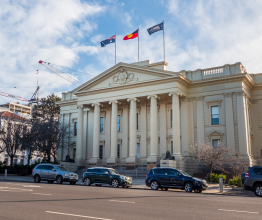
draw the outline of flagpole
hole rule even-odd
[[[115,33],[115,66],[116,64],[116,31]]]
[[[139,26],[138,28],[138,63],[139,61]]]
[[[164,19],[163,21],[163,47],[164,59],[164,63],[165,61],[165,44],[164,31]]]

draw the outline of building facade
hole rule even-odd
[[[164,158],[167,150],[175,157],[174,166],[192,173],[196,167],[195,161],[186,158],[191,144],[209,144],[215,147],[222,142],[226,147],[241,153],[252,164],[258,163],[251,156],[259,152],[262,135],[262,74],[248,74],[241,63],[191,71],[170,72],[166,70],[167,62],[152,63],[148,60],[131,64],[119,63],[70,92],[66,92],[62,94],[60,118],[65,123],[69,123],[72,133],[59,153],[58,158],[65,161],[66,154],[75,159],[78,166],[91,166],[100,165],[113,167],[122,165],[129,169],[139,166],[146,165],[148,169],[159,165],[159,161]]]
[[[21,104],[18,102],[8,102],[10,103],[2,104],[0,106],[0,111],[8,111],[16,114],[20,116],[25,118],[30,119],[32,114],[33,108],[33,104]]]

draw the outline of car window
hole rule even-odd
[[[155,169],[153,170],[154,174],[161,175],[168,175],[169,169]]]
[[[255,174],[260,175],[262,175],[262,168],[255,168],[253,169],[255,173]]]
[[[48,165],[42,165],[40,169],[43,170],[48,170]]]
[[[180,174],[181,173],[185,176],[192,177],[192,176],[184,171],[180,170]]]
[[[49,165],[48,167],[48,171],[49,170],[55,169],[56,170],[53,166]]]
[[[99,173],[100,171],[99,170],[101,169],[93,169],[93,173]]]
[[[177,176],[179,175],[179,172],[176,170],[170,169],[168,173],[168,175]]]
[[[94,172],[94,169],[87,169],[87,172],[92,173]]]
[[[42,165],[39,165],[35,168],[37,169],[41,169]]]
[[[109,172],[112,174],[119,174],[116,170],[112,169],[109,169]]]
[[[100,173],[103,174],[104,174],[109,171],[106,169],[100,169]]]

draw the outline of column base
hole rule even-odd
[[[107,161],[107,167],[114,168],[114,169],[118,166],[120,165],[120,160],[117,158],[108,158]]]
[[[90,160],[89,158],[88,164],[88,168],[99,166],[101,166],[102,162],[102,160],[98,158],[91,158]]]
[[[140,162],[140,159],[136,157],[130,157],[126,159],[126,170],[134,170]]]
[[[149,156],[147,159],[147,170],[149,170],[155,167],[157,167],[161,158],[157,156]]]

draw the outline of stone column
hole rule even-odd
[[[111,122],[111,145],[110,158],[107,159],[107,166],[114,167],[116,167],[117,164],[119,160],[118,161],[117,154],[117,146],[118,136],[117,138],[118,133],[117,128],[118,110],[118,104],[122,104],[120,102],[116,101],[112,101],[108,103],[112,105]]]
[[[253,136],[252,154],[253,156],[257,154],[260,147],[260,139],[259,130],[258,115],[259,111],[258,113],[259,106],[258,108],[258,100],[252,100],[251,115],[252,116],[251,119],[252,123],[251,124]],[[262,166],[260,165],[262,165],[261,162],[262,162],[261,158],[258,160],[254,160],[252,165]]]
[[[100,137],[100,108],[101,104],[99,103],[95,103],[91,105],[94,107],[94,115],[93,132],[93,153],[92,157],[89,161],[89,167],[95,166],[99,165],[100,161],[99,155]]]
[[[141,120],[140,127],[141,136],[140,141],[140,162],[144,161],[143,162],[143,165],[145,161],[146,163],[147,155],[147,119],[146,106],[146,102],[142,102],[144,103],[141,103],[141,109],[140,116]]]
[[[198,144],[205,144],[205,138],[204,121],[204,114],[203,103],[204,97],[198,97],[197,100],[197,140],[196,140]]]
[[[83,105],[79,106],[77,106],[78,110],[77,128],[77,133],[76,150],[76,156],[75,161],[76,159],[76,163],[79,167],[80,164],[84,163],[83,158]]]
[[[161,158],[165,158],[166,153],[167,149],[167,123],[166,116],[167,118],[166,109],[166,100],[161,100],[160,103],[160,154]]]
[[[137,98],[132,98],[134,99],[129,99],[126,101],[130,102],[130,122],[129,126],[130,126],[129,130],[130,134],[129,135],[129,155],[127,159],[126,160],[126,169],[134,169],[138,161],[139,161],[137,157],[137,121],[136,114],[137,116],[136,107],[136,102],[139,101]]]
[[[149,156],[147,159],[147,169],[152,169],[150,168],[156,167],[160,159],[159,155],[158,154],[158,127],[157,108],[157,100],[160,98],[156,95],[152,95],[154,96],[148,96],[147,99],[150,99],[150,151]]]
[[[182,161],[181,146],[181,142],[180,135],[181,137],[180,126],[180,108],[179,97],[182,95],[179,93],[169,93],[169,96],[172,96],[172,127],[173,145],[173,155],[175,159],[174,164],[173,166],[178,169],[184,169],[184,162]]]
[[[227,147],[235,152],[235,143],[234,120],[233,110],[232,101],[232,93],[226,93],[228,94],[224,94],[225,98],[226,116],[226,125],[227,143]]]
[[[237,112],[238,130],[239,149],[239,151],[242,155],[247,157],[248,155],[249,150],[248,147],[249,147],[248,138],[247,125],[248,127],[247,121],[246,106],[247,108],[245,101],[245,96],[244,92],[238,92],[237,94],[236,92],[237,98]]]

